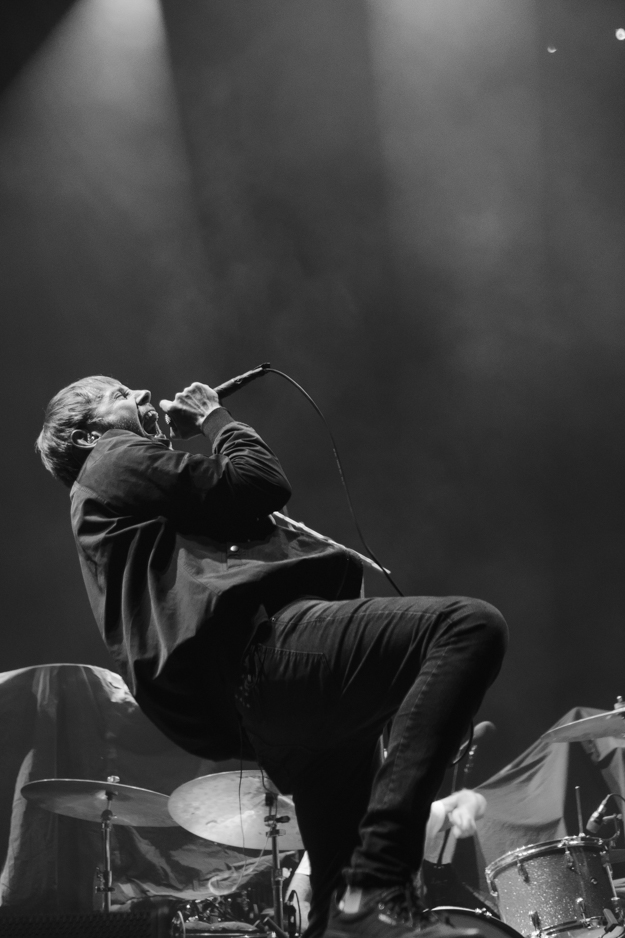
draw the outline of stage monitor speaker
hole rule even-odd
[[[178,938],[184,934],[179,917],[168,914],[164,909],[136,912],[105,913],[101,912],[81,913],[65,913],[31,914],[0,908],[0,938]]]

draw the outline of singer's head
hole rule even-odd
[[[97,375],[81,379],[64,388],[55,395],[46,408],[44,424],[35,445],[46,468],[60,481],[68,487],[73,485],[85,461],[104,432],[111,429],[128,430],[149,439],[167,441],[158,424],[158,415],[151,402],[150,392],[146,390],[132,390],[111,377]]]

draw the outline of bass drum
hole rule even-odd
[[[450,906],[439,906],[432,909],[440,918],[444,922],[456,928],[467,929],[467,928],[476,929],[485,938],[523,938],[517,931],[486,910],[481,911]]]

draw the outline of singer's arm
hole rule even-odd
[[[212,443],[212,456],[174,451],[158,441],[148,440],[127,430],[112,430],[103,434],[92,454],[80,482],[118,515],[162,516],[184,524],[204,518],[221,525],[263,516],[284,506],[291,495],[290,487],[278,460],[269,447],[251,427],[238,422],[223,408],[215,407],[201,420],[202,432]]]

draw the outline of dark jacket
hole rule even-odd
[[[257,626],[277,609],[299,597],[314,596],[329,600],[357,597],[362,573],[358,558],[347,550],[277,524],[270,513],[284,507],[291,489],[276,457],[253,429],[236,421],[221,407],[206,419],[203,430],[213,444],[213,456],[190,455],[123,429],[104,432],[86,461],[71,492],[71,517],[82,569],[92,609],[106,645],[142,710],[165,734],[188,751],[212,759],[253,755],[239,727],[233,696],[239,677],[241,660]]]

